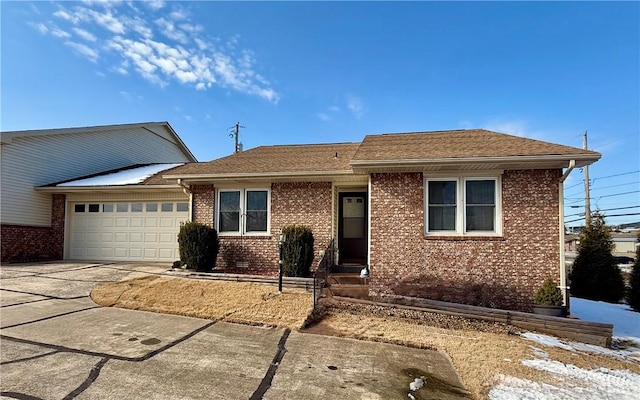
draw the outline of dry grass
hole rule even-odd
[[[301,289],[286,289],[280,295],[275,287],[252,283],[209,281],[172,277],[159,277],[155,276],[117,282],[98,286],[91,293],[92,300],[100,305],[181,315],[216,320],[222,320],[254,325],[276,326],[300,329],[313,308],[313,296]]]
[[[309,330],[321,333],[330,333],[342,336],[439,350],[445,352],[450,358],[461,379],[476,399],[486,398],[489,391],[500,374],[508,375],[539,382],[557,384],[557,379],[551,374],[524,366],[520,361],[534,358],[531,346],[540,348],[549,354],[549,358],[568,364],[572,364],[585,369],[593,369],[601,366],[613,369],[627,369],[640,374],[640,365],[600,355],[580,354],[557,348],[546,347],[513,335],[474,331],[445,329],[421,324],[417,321],[388,317],[356,315],[343,310],[330,310],[318,325]]]
[[[476,399],[486,398],[489,391],[500,374],[508,375],[539,382],[558,384],[553,375],[524,366],[521,360],[534,358],[531,346],[542,348],[543,346],[523,339],[516,335],[505,333],[509,330],[499,327],[493,333],[463,328],[455,329],[432,326],[433,322],[368,313],[358,308],[352,310],[329,307],[324,314],[319,315],[320,321],[306,331],[439,350],[448,355],[463,382]],[[98,286],[91,294],[92,299],[100,305],[175,314],[254,325],[275,326],[301,329],[313,309],[312,295],[302,290],[287,289],[280,295],[275,287],[249,283],[196,280],[176,277],[146,277]],[[571,352],[557,348],[543,347],[551,359],[589,369],[604,367],[615,369],[625,369],[640,374],[640,364],[598,355]]]

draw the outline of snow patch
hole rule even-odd
[[[571,315],[586,321],[590,321],[613,324],[614,328],[613,337],[632,337],[640,346],[640,313],[632,311],[628,305],[624,304],[614,304],[571,297],[570,303]]]
[[[500,383],[489,391],[489,398],[493,400],[514,400],[518,399],[535,400],[542,399],[559,400],[570,399],[599,400],[603,399],[620,400],[637,400],[637,392],[640,385],[640,375],[627,370],[613,370],[605,368],[598,368],[594,370],[586,370],[570,364],[566,365],[557,361],[547,360],[524,360],[522,364],[538,370],[552,373],[558,385],[547,384],[509,376],[500,376]]]
[[[573,352],[588,352],[588,353],[604,355],[629,361],[633,360],[637,361],[640,357],[640,350],[632,347],[620,349],[609,349],[600,346],[571,341],[571,342],[547,335],[529,332],[521,333],[522,338],[532,341],[545,346],[561,348],[562,349]]]
[[[172,164],[157,164],[138,167],[87,178],[67,182],[56,185],[58,187],[70,187],[93,186],[109,186],[122,185],[139,184],[149,177],[162,171],[182,165],[184,163],[176,163]]]

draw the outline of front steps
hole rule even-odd
[[[369,289],[368,278],[360,278],[359,269],[357,273],[350,272],[336,273],[332,272],[328,277],[327,282],[327,287],[328,295],[333,296],[347,297],[352,298],[365,300],[369,300]]]

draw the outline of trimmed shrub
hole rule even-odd
[[[285,236],[282,244],[283,272],[283,276],[305,277],[309,275],[310,268],[314,258],[314,239],[312,231],[309,227],[302,225],[293,225],[283,228],[282,233]]]
[[[547,306],[563,306],[563,298],[561,290],[557,286],[555,282],[552,278],[547,278],[543,284],[537,292],[535,296],[535,304]]]
[[[578,254],[573,264],[570,276],[571,284],[571,294],[577,297],[593,300],[617,303],[624,297],[625,287],[623,279],[615,258],[612,253],[613,245],[610,232],[606,226],[604,218],[600,213],[594,213],[590,224],[586,227],[581,236]]]
[[[630,280],[630,285],[628,293],[627,298],[628,303],[632,309],[640,312],[640,246],[636,245],[636,254],[635,261],[631,275]],[[640,242],[640,232],[638,235],[638,242]]]
[[[218,236],[216,230],[204,224],[196,222],[186,222],[181,225],[178,237],[179,250],[181,262],[187,266],[187,268],[207,272],[212,270],[216,265],[216,260],[220,245]]]

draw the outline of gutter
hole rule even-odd
[[[479,157],[441,158],[414,159],[374,160],[352,160],[351,165],[354,169],[359,168],[388,167],[402,167],[428,165],[436,164],[439,165],[450,165],[476,163],[527,162],[551,162],[566,161],[570,157],[574,162],[581,161],[589,163],[597,160],[601,158],[600,153],[582,153],[584,154],[566,155],[544,155],[510,156]],[[580,167],[582,163],[574,165]]]
[[[577,162],[573,159],[569,161],[569,165],[567,169],[561,177],[559,181],[559,230],[560,236],[559,243],[560,279],[560,288],[563,294],[564,303],[567,308],[568,314],[570,310],[570,305],[569,286],[567,286],[567,282],[565,256],[565,238],[564,215],[564,182],[575,167]]]

